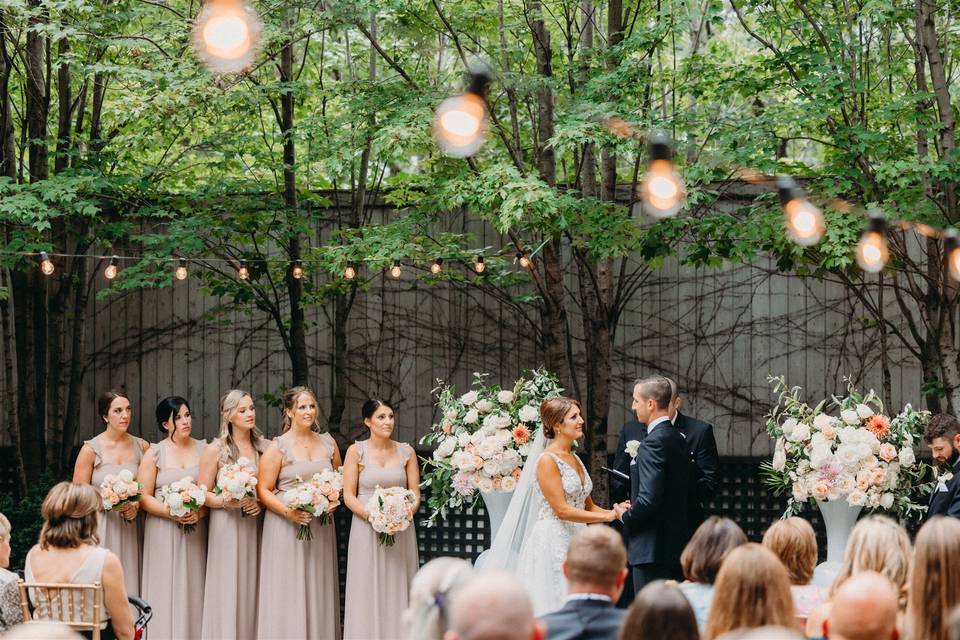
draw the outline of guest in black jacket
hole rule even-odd
[[[938,481],[929,497],[928,510],[924,518],[928,520],[937,514],[960,518],[960,444],[960,422],[954,416],[946,414],[933,415],[925,428],[924,439],[931,451],[938,475]]]
[[[622,516],[628,551],[628,557],[635,593],[652,581],[658,579],[683,580],[679,558],[694,530],[693,515],[697,498],[696,472],[683,436],[670,422],[671,386],[666,378],[656,376],[639,380],[634,387],[632,407],[639,421],[648,425],[646,438],[631,448],[630,472],[631,486],[630,507]]]
[[[568,584],[568,598],[562,608],[544,616],[541,620],[546,626],[546,640],[615,640],[624,617],[624,611],[613,606],[622,592],[627,574],[626,563],[626,550],[619,534],[607,525],[598,524],[585,527],[576,533],[571,540],[563,566],[563,570]]]

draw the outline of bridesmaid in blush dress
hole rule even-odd
[[[368,521],[369,515],[366,504],[377,487],[403,486],[417,494],[413,512],[419,507],[420,495],[419,488],[420,476],[417,458],[411,446],[391,439],[394,428],[394,411],[390,404],[382,400],[370,399],[365,402],[362,409],[363,421],[370,431],[369,440],[355,442],[347,451],[344,466],[344,502],[354,514],[350,534],[345,599],[344,640],[386,640],[397,637],[401,617],[408,604],[410,583],[418,568],[418,558],[416,532],[413,525],[396,535],[394,546],[383,546],[378,543],[378,536]]]
[[[207,560],[201,638],[213,640],[223,638],[254,640],[256,636],[257,598],[261,507],[256,497],[247,497],[237,500],[225,494],[218,495],[211,490],[207,492],[206,506],[210,509]],[[200,464],[200,483],[211,489],[215,488],[221,468],[245,457],[255,469],[267,443],[257,427],[254,401],[246,391],[232,390],[224,395],[220,403],[221,423],[219,437],[205,449]]]
[[[142,576],[142,596],[151,606],[154,614],[149,626],[149,636],[155,638],[186,640],[199,637],[201,628],[207,540],[206,508],[175,518],[169,514],[168,507],[156,497],[161,487],[187,477],[196,482],[199,475],[199,463],[206,445],[204,441],[191,438],[192,421],[188,403],[182,397],[167,397],[159,403],[156,413],[160,428],[168,434],[164,440],[151,446],[141,463],[138,477],[143,486],[142,506],[148,515],[145,525]],[[197,525],[194,530],[187,532],[177,525]]]
[[[323,526],[309,513],[288,508],[282,499],[282,494],[302,480],[308,480],[313,474],[341,466],[340,454],[334,439],[327,433],[320,433],[316,423],[318,408],[315,396],[307,387],[295,387],[285,392],[283,398],[283,433],[270,444],[260,461],[257,490],[259,499],[266,508],[262,535],[257,624],[257,637],[263,640],[289,638],[336,640],[340,638],[339,580],[335,526],[333,522]],[[297,540],[300,524],[309,524],[313,540]]]
[[[142,457],[148,446],[147,442],[128,433],[132,417],[132,412],[129,400],[124,392],[112,390],[99,395],[97,406],[99,415],[106,425],[106,430],[90,440],[85,441],[76,461],[73,476],[73,483],[91,484],[97,491],[107,475],[115,475],[125,468],[136,477]],[[119,509],[103,513],[99,519],[98,536],[100,546],[111,550],[119,559],[124,571],[125,586],[128,594],[135,595],[140,593],[141,553],[143,533],[143,519],[140,515],[140,502],[131,502]]]

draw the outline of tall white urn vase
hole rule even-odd
[[[841,566],[851,532],[855,525],[862,508],[861,506],[851,506],[845,499],[830,501],[817,501],[825,525],[827,538],[827,560],[816,567],[812,581],[815,585],[827,590],[831,586]]]
[[[483,499],[489,522],[490,538],[491,545],[502,523],[514,492],[507,492],[493,491],[487,492],[481,491],[480,494]],[[483,567],[484,557],[489,552],[489,548],[483,551],[477,558],[474,565],[478,568]]]

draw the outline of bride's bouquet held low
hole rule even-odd
[[[441,419],[420,442],[434,447],[432,458],[426,460],[426,469],[421,487],[429,489],[428,505],[432,511],[428,524],[434,524],[438,516],[445,518],[447,510],[475,504],[481,492],[513,492],[535,435],[541,427],[539,408],[542,400],[560,396],[563,391],[555,377],[542,369],[537,369],[520,378],[510,389],[486,383],[489,374],[475,373],[471,389],[460,396],[453,386],[440,383],[434,391]]]
[[[814,505],[818,502],[844,501],[851,506],[884,512],[906,520],[921,516],[925,507],[915,500],[923,490],[927,465],[917,462],[914,446],[919,443],[930,416],[929,411],[918,411],[908,404],[893,418],[885,412],[882,401],[871,391],[864,395],[848,380],[847,396],[822,400],[812,408],[801,398],[801,387],[789,387],[782,376],[768,378],[780,398],[767,417],[767,431],[775,441],[775,450],[771,461],[762,464],[764,479],[777,495],[786,493],[790,496],[784,516],[795,515],[806,505]]]

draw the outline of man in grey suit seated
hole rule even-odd
[[[615,604],[620,597],[628,571],[626,567],[627,555],[620,533],[602,523],[582,528],[571,540],[563,566],[563,571],[568,583],[568,598],[562,608],[541,618],[547,629],[547,640],[612,640],[616,638],[625,614],[624,610],[615,608]]]

